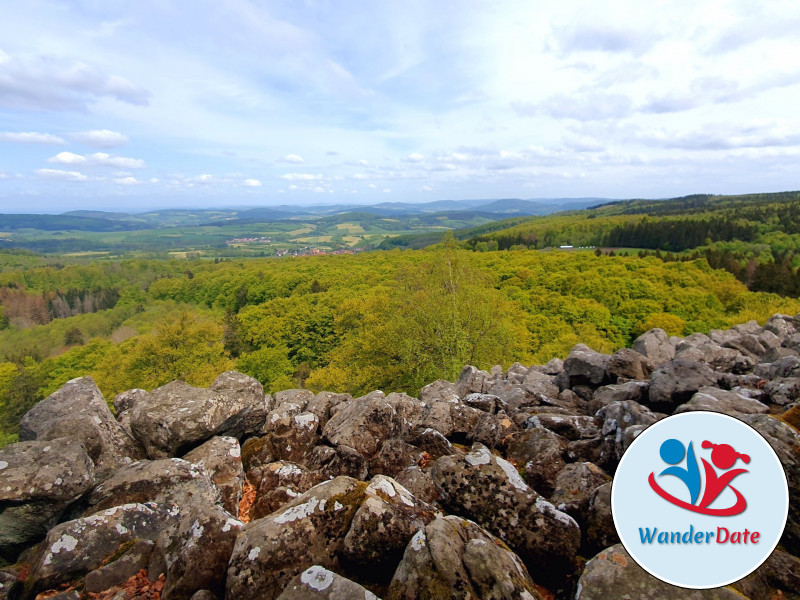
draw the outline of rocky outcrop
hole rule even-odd
[[[639,568],[621,548],[610,512],[611,478],[627,448],[641,431],[670,414],[703,409],[728,414],[751,425],[773,446],[785,470],[790,489],[790,512],[780,547],[760,569],[730,588],[694,592],[692,597],[769,599],[796,594],[800,547],[800,320],[777,314],[763,328],[752,322],[727,330],[670,339],[661,329],[644,333],[631,348],[606,355],[577,344],[566,359],[529,367],[516,363],[506,370],[465,367],[456,382],[436,381],[423,388],[419,397],[377,391],[355,399],[346,394],[292,389],[266,396],[256,380],[236,372],[223,373],[206,389],[175,382],[153,391],[131,390],[115,397],[116,419],[90,378],[75,379],[31,410],[23,419],[23,441],[0,449],[0,556],[12,565],[0,570],[0,599],[33,600],[41,591],[54,598],[121,598],[133,580],[167,600],[365,598],[404,599],[465,598],[577,599],[616,597],[684,598],[685,591],[660,582]]]

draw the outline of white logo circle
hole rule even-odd
[[[611,497],[612,513],[617,532],[627,552],[646,571],[669,584],[692,589],[708,589],[727,585],[748,575],[767,559],[779,542],[787,520],[789,503],[786,475],[775,452],[760,434],[744,422],[720,413],[699,411],[674,415],[657,422],[642,432],[623,455],[614,477]]]

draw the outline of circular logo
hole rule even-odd
[[[778,544],[787,519],[789,502],[787,480],[779,459],[765,439],[746,423],[719,413],[697,411],[668,417],[648,427],[636,438],[621,459],[612,484],[611,505],[616,530],[627,552],[647,572],[667,583],[685,588],[704,589],[725,586],[746,576],[763,563]]]

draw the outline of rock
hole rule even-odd
[[[610,481],[611,477],[602,469],[590,462],[578,462],[566,465],[559,473],[555,482],[555,489],[550,500],[557,509],[568,514],[575,519],[582,530],[586,526],[589,508],[590,500],[596,489]]]
[[[564,363],[564,370],[569,380],[569,388],[579,385],[587,385],[593,387],[598,387],[604,384],[611,383],[607,368],[611,357],[592,350],[584,344],[578,344],[573,347]]]
[[[630,381],[622,384],[614,384],[601,387],[595,390],[592,399],[588,404],[588,411],[590,415],[594,415],[598,410],[611,403],[631,400],[641,404],[646,403],[648,399],[649,382],[639,381]]]
[[[122,584],[142,570],[147,568],[153,552],[154,544],[151,540],[138,540],[129,542],[130,546],[120,557],[101,567],[87,574],[84,579],[85,591],[91,593],[101,592]]]
[[[790,356],[779,359],[772,363],[761,364],[756,367],[753,372],[757,375],[763,378],[772,380],[780,378],[791,378],[800,377],[800,357]]]
[[[458,396],[462,398],[471,393],[485,393],[488,382],[492,379],[489,373],[479,370],[473,366],[465,366],[460,373],[459,378],[455,385]]]
[[[595,489],[590,499],[586,520],[584,544],[590,556],[607,547],[620,543],[612,515],[611,506],[611,483],[605,483]]]
[[[307,491],[322,480],[322,476],[299,465],[286,462],[275,462],[248,471],[248,479],[256,489],[256,499],[252,508],[251,519],[258,519],[277,511],[283,506]]]
[[[429,472],[417,466],[413,466],[407,468],[399,473],[395,478],[398,483],[407,489],[419,500],[432,505],[440,500],[440,495]]]
[[[562,458],[566,445],[566,440],[551,431],[541,428],[536,428],[513,434],[506,447],[506,455],[509,461],[519,469],[524,471],[524,477],[527,483],[541,495],[548,497],[553,493],[557,476],[566,464]]]
[[[108,509],[83,518],[59,524],[50,530],[31,561],[31,571],[26,585],[34,595],[40,591],[55,588],[61,584],[75,580],[99,568],[109,558],[128,550],[134,540],[155,540],[160,533],[180,518],[181,508],[155,504],[142,505],[133,503]]]
[[[379,600],[374,594],[360,585],[336,573],[318,565],[314,565],[292,579],[282,593],[278,596],[278,600]]]
[[[185,508],[196,505],[212,505],[221,501],[219,490],[211,480],[207,471],[202,467],[181,459],[164,459],[153,461],[139,461],[121,469],[100,485],[94,488],[88,497],[89,507],[87,514],[126,504],[152,502],[176,505]]]
[[[379,575],[385,572],[385,580],[390,579],[402,557],[407,544],[415,534],[437,516],[437,512],[430,506],[418,500],[406,489],[393,479],[378,474],[370,482],[364,492],[365,498],[355,514],[341,547],[340,558],[349,564],[358,567],[372,579],[384,579]]]
[[[433,402],[426,407],[419,418],[418,423],[421,427],[434,429],[452,441],[459,443],[465,442],[469,433],[473,431],[484,412],[461,403],[443,402]]]
[[[334,449],[327,446],[317,446],[313,451],[308,463],[310,469],[319,473],[323,479],[328,479],[343,476],[352,477],[359,480],[367,480],[369,469],[368,460],[356,450],[346,445],[339,445]]]
[[[495,415],[487,413],[482,414],[471,433],[467,437],[467,441],[472,442],[478,442],[490,448],[495,448],[503,445],[510,435],[520,429],[507,415],[502,411]]]
[[[424,451],[399,439],[389,439],[384,442],[378,454],[369,460],[369,472],[371,476],[380,475],[386,475],[390,477],[394,477],[401,471],[410,466],[418,464],[422,459],[424,455]]]
[[[704,363],[708,365],[713,369],[727,371],[733,370],[737,363],[737,359],[743,358],[736,349],[723,347],[702,334],[693,334],[678,344],[676,348],[676,354],[675,358],[692,362]],[[702,335],[702,339],[694,337]]]
[[[239,504],[242,492],[242,485],[245,479],[241,456],[241,449],[239,443],[235,437],[215,436],[183,457],[188,462],[204,467],[220,491],[224,508],[233,516],[238,516]]]
[[[580,530],[573,518],[558,510],[529,487],[510,463],[495,455],[482,445],[474,444],[471,452],[463,457],[442,457],[433,464],[432,477],[442,496],[442,503],[449,511],[474,520],[496,535],[522,557],[536,581],[544,584],[559,581],[571,568],[580,542]]]
[[[777,549],[773,552],[762,566],[745,578],[733,584],[732,587],[746,595],[749,600],[773,600],[777,598],[789,598],[796,597],[797,592],[800,588],[800,558]]]
[[[607,366],[607,371],[612,378],[621,378],[637,380],[648,380],[655,367],[651,361],[644,354],[629,348],[623,348],[616,351],[609,360]]]
[[[83,377],[70,381],[47,398],[38,403],[24,415],[20,423],[19,436],[20,441],[38,440],[43,441],[65,438],[72,438],[83,444],[95,465],[97,479],[103,479],[122,466],[143,457],[142,450],[117,422],[100,391],[91,377]]]
[[[789,425],[769,415],[742,415],[738,417],[758,431],[767,441],[776,453],[779,458],[787,477],[789,492],[789,507],[787,523],[780,542],[789,553],[800,555],[800,433]]]
[[[112,402],[116,413],[118,416],[122,413],[132,409],[136,402],[143,400],[148,396],[148,392],[143,389],[133,389],[131,390],[123,391],[115,396]]]
[[[151,392],[146,399],[137,402],[132,409],[131,427],[135,435],[144,446],[150,458],[157,459],[182,455],[196,447],[215,435],[223,434],[231,429],[244,428],[242,424],[254,409],[251,396],[244,396],[226,391],[220,392],[210,389],[196,388],[180,381],[174,381]]]
[[[314,393],[309,390],[303,389],[291,389],[275,393],[275,407],[282,405],[280,404],[289,403],[299,405],[301,411],[305,411],[308,403],[312,401],[314,397]]]
[[[21,594],[23,586],[23,582],[19,579],[19,573],[14,571],[11,569],[2,569],[0,572],[0,600],[10,600],[18,598]]]
[[[193,594],[190,600],[218,600],[216,596],[211,592],[207,590],[200,590]]]
[[[669,337],[663,329],[658,328],[654,328],[639,336],[632,345],[632,349],[646,357],[651,363],[656,368],[674,358],[676,349],[669,341]]]
[[[323,437],[333,445],[344,445],[353,449],[366,458],[371,458],[378,452],[384,440],[392,438],[402,438],[406,432],[410,430],[422,410],[421,402],[404,394],[392,394],[386,396],[381,392],[374,392],[350,403],[339,411],[328,421],[323,430]]]
[[[208,388],[213,391],[218,393],[224,403],[229,405],[233,410],[233,414],[217,429],[216,434],[234,437],[240,440],[257,434],[264,424],[267,413],[271,410],[273,403],[272,397],[264,394],[262,385],[257,379],[235,371],[230,371],[220,374]],[[234,408],[242,406],[242,411]]]
[[[466,405],[479,410],[490,413],[495,413],[497,410],[499,399],[497,396],[490,394],[485,394],[473,393],[468,395],[463,399]]]
[[[420,391],[420,400],[426,404],[434,402],[451,402],[458,403],[461,398],[457,389],[456,384],[443,380],[438,380],[423,387]]]
[[[647,426],[659,420],[659,416],[644,406],[634,401],[623,401],[610,403],[598,411],[596,416],[598,420],[602,420],[601,434],[603,439],[602,444],[598,446],[599,453],[593,462],[610,472],[614,472],[626,448],[625,443],[625,431],[632,426]]]
[[[13,562],[22,549],[42,538],[50,527],[54,525],[66,507],[90,489],[96,483],[94,466],[83,445],[73,439],[60,439],[49,441],[30,441],[11,444],[0,449],[0,558]]]
[[[411,444],[428,454],[431,458],[435,459],[441,456],[455,454],[456,451],[450,441],[441,432],[429,427],[427,428],[418,428],[412,431],[407,435],[406,440]]]
[[[230,560],[226,588],[226,597],[241,600],[270,600],[279,596],[290,580],[311,566],[318,565],[336,571],[340,570],[338,553],[355,514],[363,502],[368,484],[348,477],[338,477],[330,481],[317,485],[277,512],[253,522],[239,534]]]
[[[407,547],[402,560],[395,573],[387,596],[388,600],[448,600],[475,599],[542,600],[525,567],[516,555],[507,548],[503,543],[477,524],[454,516],[438,518],[414,535]]]
[[[579,580],[575,600],[604,600],[608,598],[627,598],[631,600],[647,600],[656,598],[660,600],[685,600],[690,597],[694,600],[741,600],[741,595],[729,588],[720,588],[701,590],[692,590],[691,596],[687,596],[687,590],[665,583],[646,572],[629,556],[620,543],[604,550],[588,562]]]
[[[675,359],[664,363],[654,371],[650,381],[649,394],[649,405],[655,410],[663,412],[670,412],[681,404],[688,402],[697,391],[703,387],[716,385],[718,378],[717,374],[706,365],[687,361],[680,359]]]
[[[712,387],[703,387],[694,394],[689,402],[679,406],[675,411],[676,414],[686,412],[702,410],[722,413],[731,415],[740,414],[752,414],[767,413],[770,409],[759,401],[732,391],[727,391]]]
[[[209,590],[220,598],[224,595],[226,570],[237,536],[243,529],[245,525],[217,506],[198,506],[189,511],[183,512],[179,521],[163,531],[157,538],[148,575],[152,581],[162,573],[166,575],[162,598],[166,600],[185,600],[201,589]]]
[[[245,441],[241,448],[241,456],[243,469],[247,472],[254,468],[257,468],[270,463],[274,461],[271,451],[273,447],[268,442],[268,437],[251,437]]]
[[[319,440],[319,429],[320,423],[318,417],[313,412],[301,412],[299,404],[285,402],[269,413],[264,428],[264,449],[268,451],[273,460],[282,460],[298,463],[305,463]]]
[[[778,337],[784,340],[789,338],[796,333],[796,325],[793,317],[781,314],[776,314],[769,318],[767,322],[762,329],[765,331],[770,331]]]
[[[576,440],[596,437],[599,433],[594,421],[594,417],[583,416],[552,414],[542,414],[540,413],[528,419],[525,425],[526,428],[545,428],[569,440]]]
[[[319,421],[320,427],[324,427],[331,416],[331,409],[340,405],[345,402],[349,402],[354,399],[348,394],[341,394],[329,392],[320,392],[309,401],[305,410],[316,415]]]

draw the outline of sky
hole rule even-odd
[[[298,204],[413,202],[466,198],[671,197],[694,193],[749,193],[800,189],[800,4],[795,0],[542,1],[538,0],[335,0],[82,0],[78,1],[0,0],[0,212],[59,212],[76,209],[133,210]]]

